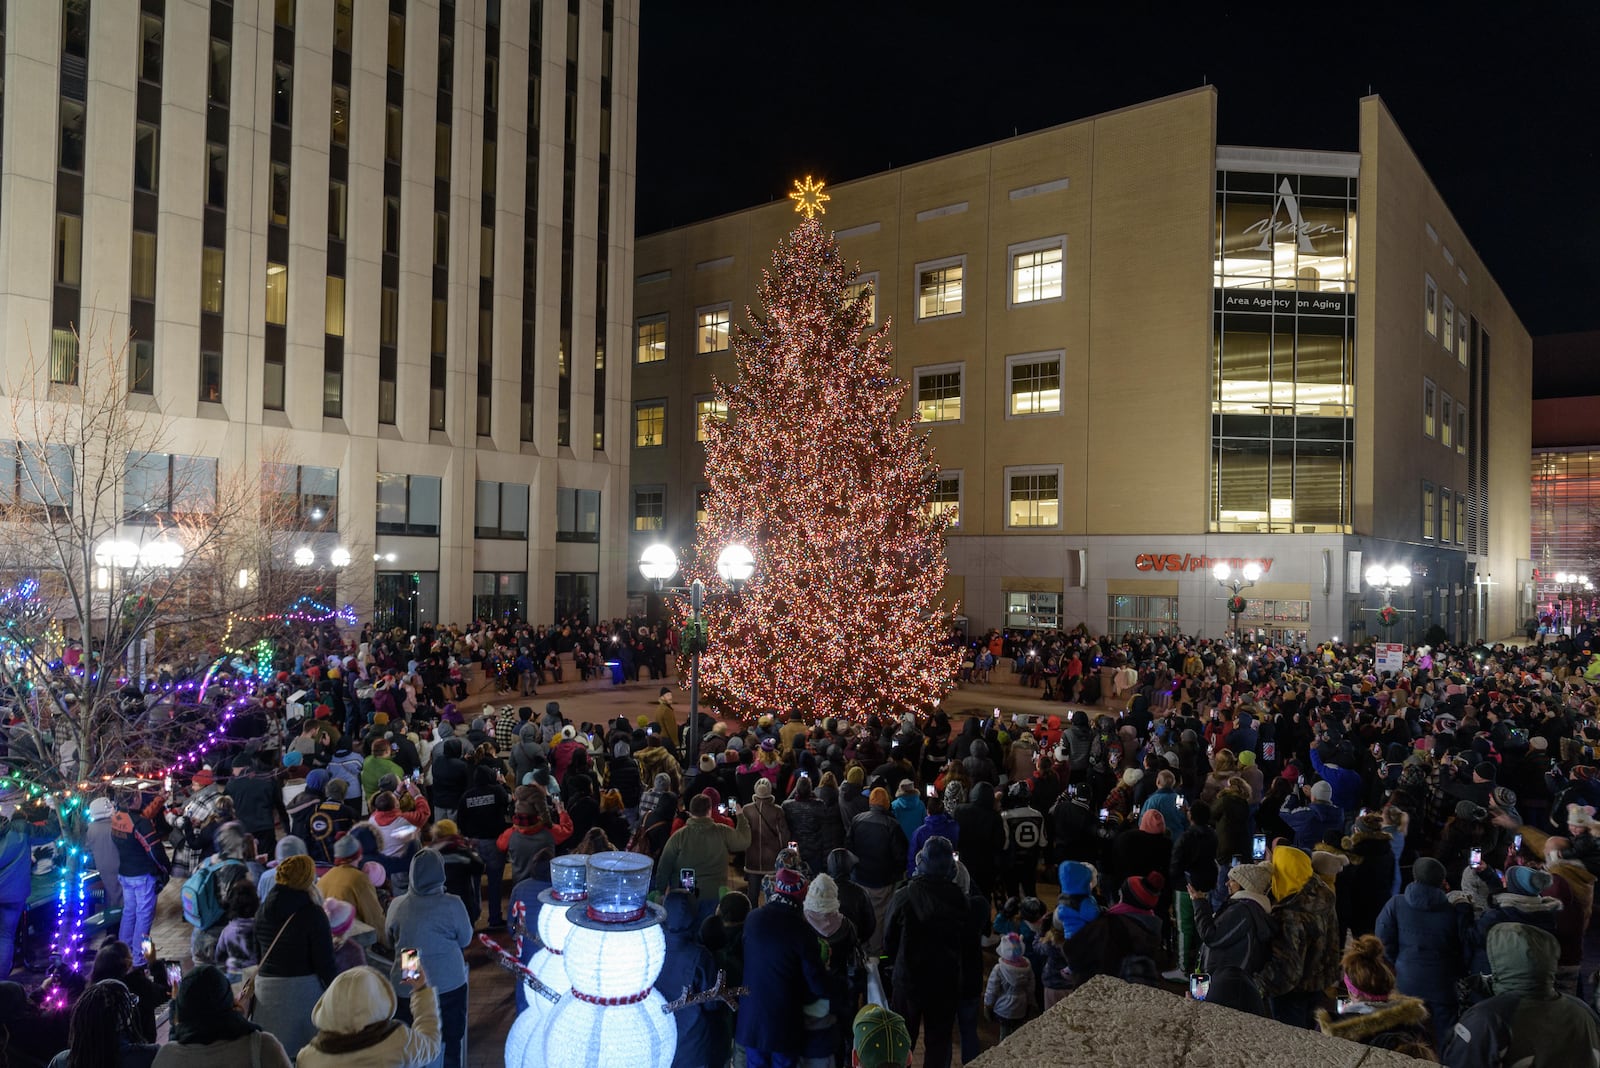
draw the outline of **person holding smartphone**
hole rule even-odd
[[[302,1051],[296,1063],[302,1068],[333,1068],[381,1064],[395,1068],[423,1068],[439,1057],[443,1040],[437,997],[423,964],[414,978],[400,982],[405,997],[397,999],[388,979],[376,969],[365,965],[340,974],[313,1012],[312,1020],[318,1032]],[[405,1005],[408,1020],[395,1027],[381,1026],[399,1017],[398,1006]]]
[[[393,1015],[405,1022],[414,1020],[411,1004],[412,985],[425,974],[432,977],[436,989],[440,1040],[443,1046],[445,1068],[461,1068],[466,1064],[467,1002],[467,970],[463,952],[473,939],[473,922],[460,898],[445,892],[444,860],[436,851],[424,849],[413,855],[410,866],[410,883],[407,893],[390,903],[385,923],[390,944],[401,948],[396,956],[395,979],[400,1002]]]

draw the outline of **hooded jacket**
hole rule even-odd
[[[960,828],[962,848],[962,862],[975,882],[986,891],[993,886],[998,872],[1005,836],[1002,818],[994,808],[995,792],[990,782],[978,781],[972,786],[969,803],[956,807],[953,815]]]
[[[453,811],[461,807],[463,795],[469,787],[471,772],[469,766],[462,756],[463,741],[453,737],[443,741],[432,762],[432,778],[434,801],[438,808]]]
[[[1059,865],[1058,872],[1061,894],[1055,913],[1056,920],[1060,923],[1065,938],[1069,939],[1100,914],[1100,908],[1092,893],[1093,869],[1087,864],[1074,861],[1064,861]]]
[[[1270,914],[1270,902],[1253,894],[1241,892],[1235,894],[1214,914],[1209,897],[1193,898],[1195,927],[1202,944],[1199,967],[1213,977],[1207,1000],[1246,1012],[1264,1014],[1262,1000],[1254,979],[1268,961],[1276,929]]]
[[[1562,907],[1562,902],[1552,897],[1523,895],[1508,892],[1495,895],[1492,907],[1483,912],[1477,919],[1474,932],[1472,961],[1469,971],[1473,974],[1490,974],[1490,967],[1487,951],[1487,937],[1494,927],[1504,923],[1520,923],[1536,927],[1559,939],[1558,920]]]
[[[1534,1068],[1564,1068],[1579,1065],[1593,1065],[1600,1045],[1600,1019],[1585,1003],[1556,991],[1553,983],[1560,949],[1555,938],[1546,932],[1521,923],[1504,923],[1489,931],[1486,952],[1493,972],[1493,996],[1464,1012],[1443,1049],[1443,1062],[1454,1068],[1493,1068],[1512,1064]]]
[[[1000,960],[991,968],[984,995],[984,1003],[998,1019],[1015,1022],[1027,1019],[1036,1007],[1034,969],[1025,955],[1014,961]]]
[[[1316,1018],[1321,1034],[1378,1048],[1393,1049],[1403,1043],[1421,1042],[1431,1047],[1434,1040],[1434,1033],[1425,1004],[1420,998],[1394,994],[1385,1001],[1360,1003],[1367,1011],[1331,1015],[1324,1009],[1317,1009]]]
[[[944,813],[927,815],[909,841],[905,875],[909,877],[914,874],[916,856],[928,839],[935,836],[944,837],[959,849],[961,828],[954,818]]]
[[[421,850],[411,859],[409,891],[391,903],[385,921],[390,944],[417,948],[424,972],[433,988],[445,992],[453,991],[467,982],[467,970],[462,952],[473,940],[473,923],[460,899],[454,895],[445,893],[445,870],[443,858],[434,850]],[[399,964],[397,958],[392,975],[400,997],[410,997],[409,987],[399,986]]]
[[[1455,981],[1466,976],[1471,953],[1473,919],[1470,904],[1452,904],[1443,889],[1413,882],[1399,895],[1391,899],[1379,915],[1374,933],[1384,942],[1386,953],[1395,966],[1397,988],[1429,1002],[1455,1002]]]
[[[458,827],[463,837],[475,840],[496,840],[507,827],[506,813],[511,799],[504,786],[499,783],[495,767],[485,764],[473,770],[473,784],[460,795],[457,820]]]
[[[319,1028],[317,1036],[299,1052],[296,1063],[301,1068],[422,1068],[440,1055],[441,1033],[435,989],[429,986],[415,992],[409,1004],[414,1022],[409,1026],[392,1020],[397,1004],[394,992],[378,970],[363,966],[342,974],[312,1009],[312,1022]]]
[[[1270,997],[1293,992],[1322,992],[1339,980],[1342,942],[1334,892],[1323,880],[1314,876],[1310,856],[1296,848],[1282,847],[1273,850],[1268,861],[1273,869],[1272,895],[1274,900],[1272,918],[1278,927],[1278,936],[1272,940],[1270,956],[1260,975],[1265,994]]]
[[[654,985],[670,1001],[686,993],[698,993],[710,988],[716,976],[715,960],[698,938],[700,923],[694,895],[681,892],[670,892],[663,897],[665,953],[660,972]],[[671,1068],[699,1068],[709,1062],[713,1028],[712,1015],[727,1011],[721,1001],[697,1005],[674,1014],[678,1038]]]
[[[891,809],[909,841],[913,839],[927,814],[926,806],[921,796],[913,793],[897,796],[892,800]]]
[[[918,875],[896,893],[888,910],[883,950],[893,964],[894,988],[928,1014],[954,1013],[963,984],[964,940],[978,938],[978,932],[971,929],[972,914],[966,896],[952,880],[934,875]]]

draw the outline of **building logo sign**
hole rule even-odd
[[[1219,563],[1226,563],[1235,571],[1240,571],[1247,564],[1253,563],[1259,566],[1263,575],[1269,572],[1273,563],[1273,558],[1228,558],[1189,554],[1138,554],[1134,561],[1135,569],[1142,572],[1194,572],[1198,571],[1209,572]]]
[[[1299,252],[1314,253],[1311,237],[1344,233],[1342,229],[1328,224],[1309,224],[1303,218],[1299,204],[1287,177],[1281,183],[1270,215],[1246,226],[1243,231],[1245,235],[1260,233],[1260,242],[1255,248],[1259,251],[1270,251],[1275,240],[1281,236],[1294,236]],[[1280,211],[1284,217],[1280,221]]]

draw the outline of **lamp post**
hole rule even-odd
[[[1392,565],[1374,564],[1365,571],[1365,578],[1368,586],[1382,593],[1384,602],[1380,608],[1367,610],[1379,613],[1380,624],[1386,629],[1394,623],[1397,615],[1402,612],[1409,612],[1413,610],[1395,609],[1392,602],[1395,592],[1410,586],[1412,580],[1411,571],[1407,565],[1397,563]]]
[[[1253,561],[1245,563],[1242,567],[1239,576],[1235,577],[1232,566],[1227,561],[1218,561],[1211,571],[1219,586],[1229,591],[1228,608],[1233,627],[1235,642],[1238,636],[1238,617],[1243,609],[1235,610],[1241,599],[1241,591],[1254,586],[1262,573],[1260,565]]]
[[[703,613],[706,591],[704,583],[697,578],[687,587],[668,587],[664,584],[679,572],[677,556],[669,546],[659,543],[647,547],[642,554],[639,565],[641,576],[652,582],[657,592],[688,593],[690,598],[690,617],[683,636],[683,646],[690,658],[690,701],[685,768],[696,764],[699,732],[698,715],[700,655],[707,645]],[[722,581],[734,595],[751,579],[755,568],[755,561],[750,549],[736,541],[724,547],[717,557],[716,571]]]
[[[1594,588],[1589,576],[1575,573],[1561,572],[1555,575],[1558,605],[1565,599],[1567,606],[1563,628],[1569,636],[1576,633],[1576,623],[1577,607],[1576,596],[1581,593],[1586,596],[1592,593]]]

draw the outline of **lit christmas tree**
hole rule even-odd
[[[751,548],[758,562],[754,579],[738,595],[716,598],[707,606],[707,645],[701,661],[702,693],[714,711],[739,718],[798,709],[806,717],[928,714],[952,686],[957,652],[945,641],[948,608],[939,600],[947,569],[942,543],[950,515],[929,513],[928,502],[938,472],[925,433],[899,411],[906,386],[894,373],[887,328],[863,335],[871,317],[870,292],[849,293],[857,273],[815,219],[820,188],[796,185],[805,196],[793,195],[808,217],[779,249],[759,288],[761,310],[733,340],[738,384],[716,383],[727,418],[710,420],[706,430],[708,496],[689,575],[716,589],[714,563],[722,547],[738,540]]]

